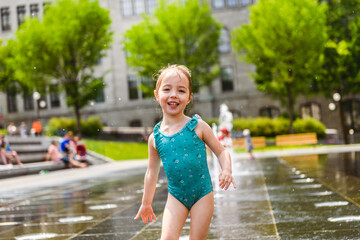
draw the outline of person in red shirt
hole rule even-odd
[[[68,157],[63,156],[63,155],[59,150],[57,146],[57,142],[56,141],[52,141],[50,146],[48,147],[48,151],[47,160],[51,160],[52,162],[57,163],[61,161],[64,162],[67,167],[72,167],[83,168],[87,167],[87,164],[76,161]]]

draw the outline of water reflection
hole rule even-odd
[[[328,156],[328,160],[327,164],[329,168],[335,169],[344,173],[348,175],[357,176],[355,177],[360,177],[360,152],[349,152],[347,153],[329,154]]]

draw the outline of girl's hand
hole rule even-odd
[[[236,188],[236,184],[232,175],[230,171],[226,169],[222,171],[219,176],[219,185],[221,189],[227,190],[229,188],[230,184],[233,184],[233,187]]]
[[[151,223],[152,222],[154,218],[154,221],[156,221],[156,217],[151,206],[152,205],[141,205],[141,206],[137,214],[134,219],[135,220],[137,220],[141,215],[142,220],[144,223],[148,223],[148,219]]]

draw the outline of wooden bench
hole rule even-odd
[[[318,141],[316,133],[300,133],[302,134],[298,134],[280,135],[276,136],[276,146],[296,145],[316,144],[318,143]]]
[[[254,148],[259,147],[265,147],[266,145],[266,138],[264,137],[252,137],[252,142],[254,146]],[[233,147],[236,148],[245,148],[245,138],[235,138],[237,139],[233,139]]]

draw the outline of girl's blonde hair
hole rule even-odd
[[[162,81],[166,74],[171,71],[175,71],[180,77],[181,72],[186,77],[189,83],[189,87],[190,95],[192,95],[191,80],[191,75],[190,70],[186,67],[187,66],[174,64],[175,65],[170,65],[159,70],[158,75],[157,73],[158,77],[157,78],[155,91],[158,91]]]

